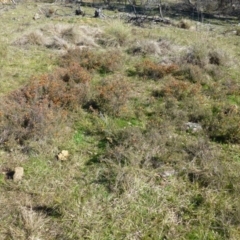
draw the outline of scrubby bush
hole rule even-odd
[[[188,80],[193,83],[198,83],[204,85],[208,83],[208,81],[209,77],[207,75],[204,70],[197,65],[187,64],[183,65],[182,65],[179,71],[174,74],[175,77],[179,79],[186,80]]]
[[[193,96],[194,96],[201,91],[201,86],[197,84],[192,84],[188,82],[180,81],[173,78],[169,78],[169,81],[166,82],[163,87],[159,90],[158,95],[163,97],[172,98],[172,97],[177,99],[178,100],[182,100],[188,97]]]
[[[88,85],[90,78],[87,72],[83,68],[76,64],[74,64],[70,67],[65,69],[61,69],[50,75],[45,74],[39,77],[35,77],[30,83],[21,89],[15,91],[8,96],[2,99],[2,103],[0,109],[0,140],[1,138],[0,145],[5,146],[15,144],[25,145],[26,142],[30,140],[38,140],[56,131],[56,125],[67,118],[67,112],[79,107],[87,101]]]
[[[68,66],[74,62],[78,62],[80,65],[88,70],[96,70],[102,73],[106,73],[113,72],[119,69],[122,65],[121,66],[122,61],[122,57],[121,53],[117,50],[116,49],[110,50],[103,52],[97,52],[93,50],[87,48],[83,48],[85,49],[79,49],[69,50],[67,54],[65,55],[61,61],[61,65],[64,66]]]
[[[156,80],[160,79],[167,75],[175,73],[178,69],[179,68],[178,65],[174,64],[164,65],[158,64],[149,59],[146,59],[142,61],[135,65],[135,74],[142,77],[146,78],[150,78]]]
[[[115,116],[119,115],[124,109],[124,106],[125,108],[129,97],[130,85],[122,76],[118,75],[114,75],[114,76],[109,77],[102,80],[98,85],[96,91],[95,101],[100,111]]]
[[[223,105],[219,104],[212,107],[212,114],[209,119],[204,119],[204,126],[210,138],[216,141],[226,143],[226,142],[235,143],[239,143],[240,141],[240,124],[239,126],[240,118],[240,113],[239,108],[235,105]]]

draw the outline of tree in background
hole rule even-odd
[[[185,2],[195,8],[195,9],[200,11],[203,10],[207,9],[208,10],[221,10],[227,8],[232,8],[232,10],[235,10],[240,4],[240,0],[185,0]]]

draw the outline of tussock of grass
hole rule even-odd
[[[190,20],[186,19],[181,19],[176,25],[177,27],[189,30],[190,29],[194,29],[194,25],[193,24]]]
[[[44,46],[48,48],[58,49],[60,50],[64,50],[72,48],[79,46],[97,47],[98,45],[96,42],[95,38],[100,35],[101,31],[97,28],[76,27],[69,24],[57,24],[55,25],[46,25],[35,31],[28,33],[14,41],[14,45],[37,45]]]
[[[117,20],[113,21],[112,21],[105,27],[104,32],[100,40],[101,45],[108,47],[117,47],[126,46],[129,41],[132,34],[130,29],[126,27],[127,26],[120,21],[115,21]]]

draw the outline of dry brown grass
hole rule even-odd
[[[96,42],[96,38],[101,34],[101,30],[98,28],[89,27],[87,28],[84,26],[77,27],[69,24],[59,24],[53,25],[46,25],[37,30],[25,34],[21,37],[14,41],[13,44],[18,46],[33,45],[38,45],[50,48],[61,50],[66,50],[71,48],[82,47],[98,47],[98,44]]]

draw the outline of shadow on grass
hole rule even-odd
[[[45,214],[50,217],[58,218],[62,216],[62,213],[61,213],[59,208],[55,207],[57,208],[53,207],[49,207],[45,205],[41,205],[33,207],[31,209],[36,212]]]

